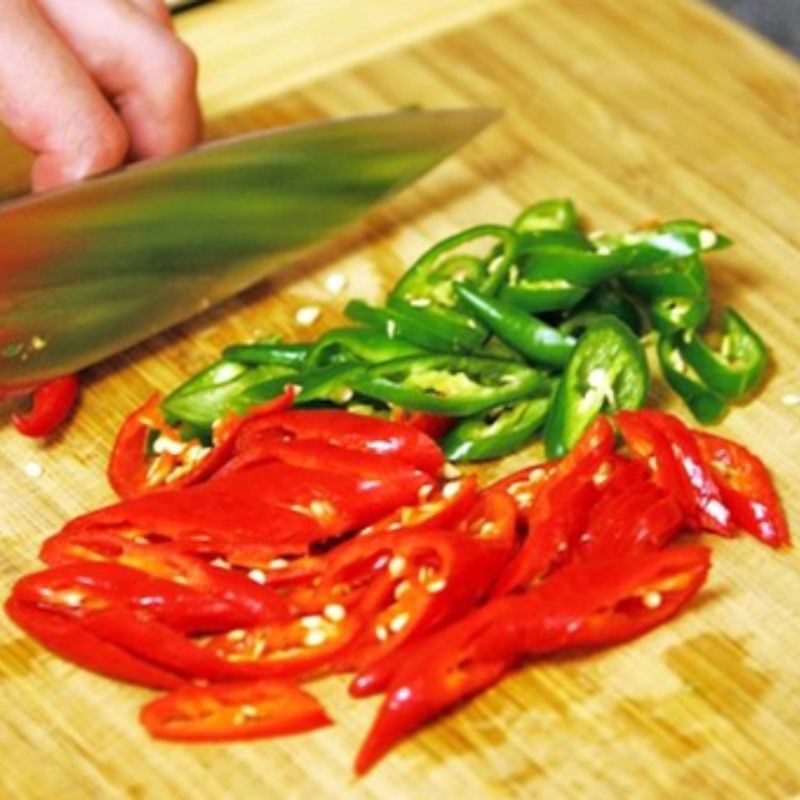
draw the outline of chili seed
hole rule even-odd
[[[346,616],[346,609],[341,604],[329,604],[324,607],[323,613],[325,617],[334,622],[341,622]]]
[[[406,559],[402,556],[394,556],[390,561],[388,565],[388,572],[393,577],[398,577],[403,574],[404,570],[406,569],[407,563]]]
[[[660,592],[656,591],[648,591],[644,596],[642,602],[649,609],[657,609],[662,604],[663,598]]]
[[[389,627],[392,632],[397,633],[401,631],[406,626],[410,620],[410,614],[407,612],[403,612],[392,619],[389,624]]]

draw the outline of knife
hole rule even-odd
[[[248,135],[206,145],[176,157],[133,165],[115,173],[38,197],[29,197],[0,206],[0,388],[29,386],[80,369],[132,345],[236,293],[280,269],[290,267],[296,255],[359,217],[376,203],[411,183],[493,121],[498,113],[487,109],[402,111],[294,127]]]

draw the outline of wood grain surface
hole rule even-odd
[[[341,309],[350,295],[378,301],[404,265],[439,237],[476,222],[508,220],[523,204],[548,195],[573,196],[591,228],[622,228],[647,219],[694,216],[712,222],[737,240],[736,247],[710,259],[712,292],[719,303],[731,303],[757,324],[772,348],[775,368],[759,398],[730,414],[720,429],[755,448],[773,468],[797,536],[800,513],[800,407],[782,401],[800,393],[800,193],[800,70],[794,61],[705,7],[686,0],[533,0],[529,2],[465,0],[227,0],[184,15],[179,24],[202,58],[202,88],[212,137],[263,127],[417,104],[429,106],[491,105],[506,110],[503,119],[453,159],[318,255],[296,265],[295,270],[87,372],[85,395],[72,425],[52,442],[33,444],[0,427],[0,578],[4,595],[16,577],[35,568],[38,544],[70,517],[113,499],[103,473],[112,436],[124,416],[155,388],[167,389],[215,357],[220,347],[269,330],[307,338],[342,320]],[[691,608],[672,624],[635,643],[599,655],[531,663],[476,700],[418,733],[360,782],[351,778],[350,763],[376,709],[375,701],[350,701],[339,678],[315,686],[338,725],[286,741],[188,747],[151,742],[136,721],[137,709],[151,694],[85,673],[53,657],[0,618],[0,796],[3,800],[279,798],[428,798],[450,793],[466,800],[490,798],[789,798],[800,794],[800,559],[795,551],[777,554],[744,539],[712,543],[716,559],[709,584]],[[308,303],[325,309],[312,328],[298,329],[293,312]],[[11,183],[25,166],[17,151],[1,146],[0,154]],[[323,279],[334,271],[347,276],[346,291],[331,297]],[[674,411],[676,402],[657,384],[653,400]],[[508,471],[521,457],[495,468]]]

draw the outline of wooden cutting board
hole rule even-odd
[[[221,346],[268,331],[309,338],[342,320],[341,309],[350,295],[378,301],[400,269],[436,239],[473,223],[508,220],[523,204],[550,195],[573,196],[593,228],[622,228],[647,219],[691,216],[710,221],[737,239],[737,247],[710,259],[713,293],[719,303],[732,303],[757,325],[773,349],[774,370],[757,400],[729,415],[721,430],[753,446],[773,468],[796,531],[800,513],[800,406],[788,402],[800,392],[800,194],[800,70],[795,62],[705,7],[688,0],[405,0],[229,0],[186,14],[179,26],[200,54],[209,136],[420,103],[426,106],[488,105],[506,109],[502,121],[425,180],[374,214],[326,254],[160,337],[88,371],[82,406],[65,434],[43,445],[23,440],[5,426],[0,431],[0,567],[4,593],[18,576],[35,568],[38,543],[70,517],[111,500],[103,473],[112,437],[123,417],[155,388],[167,389],[215,357]],[[349,701],[338,678],[317,687],[337,726],[292,740],[224,746],[173,746],[151,742],[136,722],[137,709],[150,693],[99,678],[59,661],[0,619],[0,797],[16,800],[108,798],[428,798],[449,792],[467,800],[495,797],[590,798],[789,798],[800,793],[800,565],[796,552],[776,554],[745,540],[713,543],[716,561],[710,582],[694,605],[674,623],[635,643],[599,655],[534,663],[406,742],[365,779],[354,781],[349,766],[377,704]],[[23,176],[24,160],[6,146],[0,149],[9,184]],[[302,329],[293,320],[297,307],[312,304],[324,309],[316,325]],[[324,279],[335,272],[347,277],[346,291],[331,296]],[[653,392],[665,408],[678,408],[658,385]]]

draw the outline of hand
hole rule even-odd
[[[115,168],[129,158],[142,159],[177,153],[197,143],[201,133],[201,118],[196,93],[197,66],[193,53],[175,36],[168,12],[160,0],[0,0],[0,120],[17,140],[35,153],[31,179],[34,192],[49,189]]]

